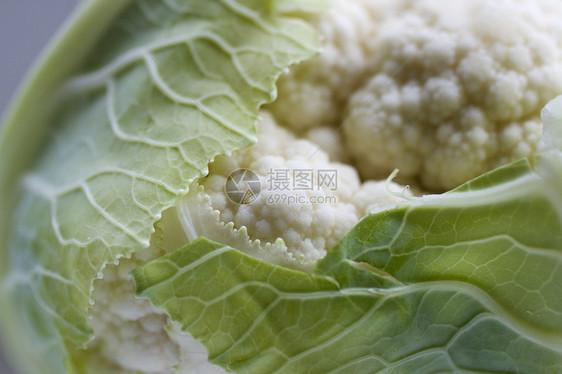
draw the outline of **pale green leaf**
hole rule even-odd
[[[47,102],[53,108],[38,112],[31,122],[48,133],[33,167],[23,177],[18,187],[11,185],[2,198],[20,197],[14,212],[2,212],[11,221],[7,256],[1,247],[6,266],[2,284],[2,314],[9,317],[9,340],[21,339],[21,346],[36,354],[29,354],[34,373],[62,372],[63,347],[72,350],[82,347],[92,337],[87,314],[92,302],[93,281],[100,277],[105,265],[148,245],[155,224],[164,210],[175,205],[193,180],[205,174],[209,163],[215,156],[248,146],[256,140],[256,123],[259,106],[275,98],[275,79],[291,64],[312,56],[319,48],[315,32],[304,21],[280,15],[269,1],[229,0],[137,0],[121,11],[124,2],[117,1],[106,4],[108,14],[119,14],[109,27],[99,21],[104,35],[90,49],[81,69],[69,79],[58,78],[62,83],[48,92]],[[66,33],[103,33],[79,27],[91,17],[99,17],[98,1],[90,1]],[[55,59],[73,59],[73,49],[47,56],[44,63],[60,76]],[[12,115],[1,143],[7,145],[18,124],[18,115]],[[18,112],[35,110],[25,94],[14,110]],[[19,149],[1,156],[17,159]],[[33,81],[25,90],[36,90]]]
[[[327,274],[338,274],[340,266],[346,267],[350,263],[366,263],[405,283],[414,283],[430,281],[460,281],[472,284],[483,290],[508,312],[513,318],[528,322],[562,337],[562,297],[554,297],[562,294],[562,224],[558,212],[546,193],[544,180],[532,170],[527,160],[522,160],[488,174],[444,195],[426,196],[419,201],[391,211],[368,217],[352,230],[320,264],[320,270]]]
[[[512,318],[506,318],[506,311],[483,290],[473,285],[457,281],[422,282],[396,287],[359,286],[340,287],[334,278],[296,271],[259,261],[229,247],[200,238],[179,250],[133,270],[138,293],[166,312],[207,347],[210,361],[236,373],[421,373],[452,372],[555,373],[562,369],[559,338],[547,340],[555,334],[516,323]]]

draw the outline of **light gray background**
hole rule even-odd
[[[87,0],[0,0],[0,113],[5,113],[5,109],[19,84],[35,59],[59,26],[79,1],[89,1]],[[4,356],[0,354],[0,374],[17,374],[7,366]]]

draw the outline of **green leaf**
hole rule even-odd
[[[377,372],[392,373],[481,372],[554,373],[562,369],[560,336],[518,323],[483,290],[473,285],[457,281],[422,282],[398,287],[340,287],[333,278],[296,271],[259,261],[227,246],[200,238],[179,250],[139,267],[133,271],[138,296],[146,298],[167,313],[207,347],[210,361],[236,373],[372,373]]]
[[[231,0],[173,0],[161,1],[137,0],[126,7],[122,1],[104,2],[107,14],[118,14],[109,27],[99,21],[101,30],[80,27],[100,16],[100,1],[88,2],[65,33],[104,34],[90,49],[81,69],[69,80],[56,68],[58,59],[62,67],[73,65],[61,59],[73,59],[72,43],[61,41],[68,49],[56,47],[39,69],[43,77],[54,71],[60,84],[49,86],[40,79],[32,80],[25,92],[50,89],[45,99],[49,107],[21,123],[22,113],[33,111],[32,94],[23,94],[8,121],[2,140],[4,146],[23,134],[15,128],[23,125],[33,132],[32,126],[48,133],[35,164],[16,187],[15,181],[23,171],[4,170],[0,179],[11,178],[12,182],[5,188],[3,199],[19,197],[15,211],[4,212],[2,222],[10,222],[11,231],[6,233],[9,243],[0,248],[6,265],[2,281],[2,314],[9,317],[8,340],[20,339],[30,354],[29,372],[63,372],[62,359],[65,349],[78,349],[89,341],[92,332],[88,322],[94,280],[100,278],[105,265],[149,245],[154,224],[164,210],[175,205],[192,181],[207,173],[207,165],[215,156],[248,146],[257,140],[255,125],[260,105],[275,99],[275,79],[291,64],[312,56],[320,48],[315,33],[304,21],[281,15],[269,1]],[[2,157],[17,159],[20,148],[2,152]]]
[[[273,5],[276,9],[278,11],[282,13],[292,14],[293,13],[315,13],[329,8],[330,2],[323,0],[274,0]]]
[[[544,182],[531,168],[527,160],[521,160],[475,180],[456,190],[440,196],[426,196],[418,202],[381,214],[368,217],[355,227],[319,265],[320,272],[336,276],[342,271],[337,268],[351,263],[366,263],[407,284],[434,281],[458,281],[473,285],[485,291],[512,318],[562,336],[562,298],[554,295],[562,295],[562,223],[555,207],[544,192]]]

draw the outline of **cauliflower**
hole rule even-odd
[[[376,36],[378,28],[385,17],[390,16],[393,9],[397,10],[391,1],[356,0],[352,1],[337,0],[331,2],[330,8],[319,16],[311,20],[323,38],[322,55],[311,60],[293,67],[287,74],[281,77],[277,84],[279,94],[277,98],[268,108],[281,124],[301,133],[308,129],[320,126],[337,125],[341,120],[342,110],[351,93],[355,91],[364,79],[368,68],[370,56],[374,53],[370,49],[370,40]]]
[[[562,89],[562,28],[559,21],[562,14],[560,2],[554,0],[482,1],[461,0],[452,2],[430,0],[385,2],[364,0],[355,2],[335,1],[332,10],[316,22],[326,39],[323,55],[302,64],[283,77],[279,83],[280,97],[271,105],[271,110],[289,126],[299,131],[313,127],[330,125],[342,128],[344,146],[363,178],[384,178],[395,168],[399,168],[401,181],[420,185],[427,190],[448,190],[480,174],[511,161],[534,153],[542,132],[540,109]]]
[[[96,282],[94,295],[96,303],[92,309],[92,323],[96,337],[89,347],[103,363],[104,370],[127,374],[141,370],[145,373],[165,374],[174,366],[177,373],[223,373],[222,369],[206,362],[206,349],[176,325],[168,325],[165,313],[156,309],[149,301],[134,298],[134,283],[128,273],[135,267],[172,251],[181,244],[204,236],[221,243],[226,243],[267,262],[310,272],[318,259],[323,257],[365,215],[394,207],[401,199],[389,192],[401,189],[397,184],[372,181],[361,183],[356,171],[348,165],[330,162],[328,156],[311,141],[296,138],[293,134],[277,125],[270,113],[262,112],[258,142],[249,149],[236,152],[229,156],[220,156],[210,166],[209,175],[195,183],[176,209],[168,210],[158,225],[150,247],[129,259],[109,267],[104,273],[104,277]],[[337,178],[337,188],[332,189],[315,183],[314,188],[298,191],[269,189],[268,185],[272,170],[319,170],[334,171]],[[249,169],[257,175],[263,188],[258,197],[249,204],[239,204],[229,199],[224,190],[228,176],[239,169]]]
[[[187,195],[165,215],[167,232],[158,231],[150,249],[105,271],[103,279],[97,280],[92,322],[96,337],[90,346],[108,367],[120,373],[167,373],[173,366],[178,373],[225,371],[206,362],[206,349],[176,325],[170,325],[164,312],[155,309],[149,301],[133,298],[134,283],[128,274],[131,269],[178,247],[161,241],[174,236],[179,243],[192,241],[202,236],[231,246],[268,263],[308,271],[365,216],[396,206],[402,199],[391,193],[404,187],[371,178],[384,179],[397,167],[403,180],[423,188],[439,190],[451,188],[498,165],[534,152],[542,131],[539,110],[562,86],[562,33],[557,33],[561,7],[549,2],[524,1],[512,2],[457,1],[453,4],[433,0],[415,1],[336,0],[327,12],[312,20],[325,40],[322,55],[296,66],[278,82],[279,97],[260,114],[258,143],[248,149],[217,157],[210,165],[208,175],[192,184]],[[238,170],[248,170],[259,184],[259,191],[247,204],[232,200],[225,189],[230,175]],[[318,180],[302,191],[294,190],[295,171],[332,171],[336,177],[337,189],[320,185]],[[275,173],[282,173],[289,188],[275,188]],[[239,188],[251,191],[248,183]]]
[[[383,182],[372,181],[362,184],[355,169],[348,165],[330,162],[329,157],[315,144],[307,140],[297,138],[287,130],[277,126],[273,117],[264,111],[259,126],[259,135],[257,144],[247,150],[237,152],[230,156],[220,156],[210,166],[210,174],[198,182],[202,188],[195,186],[179,204],[180,218],[191,241],[203,235],[219,242],[233,243],[233,238],[224,238],[223,232],[239,236],[241,230],[248,243],[235,243],[242,248],[251,248],[254,242],[258,241],[251,253],[260,259],[268,251],[263,248],[277,243],[280,259],[268,257],[269,262],[290,265],[293,258],[302,264],[313,264],[325,255],[360,219],[368,214],[391,208],[402,200],[392,195],[389,191],[399,191],[400,187],[392,183],[388,189]],[[261,191],[255,200],[248,204],[241,204],[233,201],[224,194],[229,175],[239,169],[250,169],[259,180]],[[329,185],[319,180],[325,172],[327,178],[332,178]],[[237,231],[221,229],[225,225],[232,224]],[[299,173],[308,180],[299,180]],[[298,183],[303,183],[299,190]],[[189,217],[197,214],[197,218]]]
[[[549,242],[560,227],[553,223],[561,206],[557,189],[540,189],[551,153],[540,171],[530,170],[544,130],[539,110],[562,89],[562,3],[557,0],[333,0],[326,11],[307,13],[322,0],[278,0],[266,3],[234,0],[200,1],[167,0],[160,2],[139,0],[123,13],[81,72],[51,97],[61,102],[36,115],[53,123],[54,134],[32,171],[21,175],[22,193],[12,186],[17,206],[5,219],[9,268],[1,277],[0,302],[10,300],[9,318],[21,318],[9,336],[32,331],[21,352],[38,351],[35,341],[48,340],[55,354],[41,353],[27,371],[132,374],[256,372],[334,372],[390,370],[393,365],[406,372],[420,368],[432,372],[489,370],[470,365],[507,345],[499,339],[454,355],[458,340],[480,344],[480,323],[500,321],[490,329],[500,337],[522,334],[514,350],[524,353],[529,346],[550,358],[551,348],[561,350],[560,339],[545,332],[561,314],[555,294],[558,236]],[[545,213],[544,242],[536,243],[526,235],[536,220],[525,201],[538,202]],[[408,184],[418,193],[449,190],[499,166],[505,166],[496,176],[442,195],[411,196]],[[104,2],[83,6],[97,17]],[[309,59],[319,49],[315,30],[323,41],[320,55]],[[551,273],[535,270],[552,263]],[[534,296],[546,304],[526,304]],[[552,107],[546,118],[558,120]],[[212,268],[192,277],[192,270]],[[492,371],[511,372],[499,364]],[[35,96],[21,95],[23,104]],[[481,206],[470,205],[483,196]],[[201,256],[189,263],[192,252]],[[536,278],[516,278],[533,273]]]
[[[117,265],[111,265],[105,270],[103,279],[96,282],[95,297],[96,302],[92,308],[92,326],[96,337],[89,345],[85,358],[96,360],[87,367],[85,373],[96,374],[101,372],[106,373],[133,374],[141,372],[147,374],[164,374],[172,371],[179,374],[201,373],[210,374],[225,373],[224,369],[209,363],[207,359],[207,352],[204,346],[190,335],[181,331],[181,327],[170,322],[167,315],[153,306],[149,301],[135,298],[135,285],[129,273],[136,267],[158,257],[172,249],[161,241],[163,231],[159,230],[154,238],[159,238],[148,248],[135,254],[132,258],[123,260]]]

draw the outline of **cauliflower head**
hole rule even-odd
[[[397,167],[402,180],[424,189],[446,190],[510,160],[533,153],[543,130],[538,111],[562,86],[562,33],[557,33],[562,7],[552,2],[517,1],[513,2],[458,1],[453,3],[433,0],[414,1],[336,0],[327,12],[310,19],[324,38],[322,55],[294,67],[278,81],[279,97],[260,114],[257,143],[249,148],[218,157],[209,165],[209,175],[194,182],[176,207],[166,212],[148,249],[108,269],[97,283],[92,322],[96,337],[90,346],[107,368],[120,373],[167,373],[171,368],[180,373],[225,371],[206,362],[206,349],[146,300],[133,298],[134,284],[128,274],[131,269],[202,236],[238,249],[254,257],[281,266],[308,271],[366,215],[392,208],[402,201],[399,185],[383,181]],[[249,172],[260,189],[247,203],[232,200],[226,186],[237,171]],[[318,171],[333,172],[337,188],[319,184]],[[294,172],[310,172],[310,188],[294,189],[299,182]],[[240,188],[252,190],[247,183]]]
[[[284,279],[297,279],[312,299],[337,298],[345,308],[319,308],[320,318],[291,313],[305,304],[290,304],[281,314],[295,319],[282,333],[304,335],[298,324],[306,321],[307,332],[323,327],[316,341],[342,337],[350,330],[358,341],[373,333],[354,330],[384,307],[391,311],[375,329],[384,333],[388,323],[412,317],[408,312],[438,305],[460,319],[451,299],[468,295],[462,303],[481,313],[457,325],[482,322],[515,298],[488,309],[490,296],[480,305],[473,284],[450,290],[448,282],[435,292],[413,294],[454,268],[451,284],[479,271],[502,256],[491,250],[473,257],[450,250],[445,259],[430,257],[444,248],[471,246],[472,235],[461,230],[492,221],[493,240],[506,238],[505,217],[485,204],[501,200],[510,215],[509,199],[529,191],[538,194],[541,179],[517,163],[508,167],[509,181],[493,192],[509,190],[499,198],[493,194],[476,213],[486,218],[464,225],[461,213],[481,191],[412,197],[406,184],[421,192],[445,191],[517,158],[534,156],[543,132],[540,109],[562,89],[562,2],[556,0],[332,0],[325,12],[307,12],[322,0],[277,0],[271,2],[224,0],[150,2],[138,0],[106,35],[102,53],[87,63],[84,74],[70,80],[54,98],[61,101],[54,134],[35,168],[21,177],[24,191],[15,211],[7,250],[10,268],[5,277],[0,265],[0,301],[13,300],[12,318],[24,311],[21,324],[34,333],[23,345],[48,337],[58,356],[45,369],[69,367],[79,373],[150,374],[224,373],[234,368],[214,366],[207,358],[210,339],[221,349],[232,336],[210,337],[212,328],[196,331],[204,346],[165,308],[172,304],[181,312],[206,312],[245,287],[278,298],[239,312],[244,319],[257,310],[264,316],[294,290],[284,292]],[[179,279],[190,272],[169,259],[202,238],[238,255],[235,269],[218,267],[229,274],[225,284],[246,264],[252,276],[267,275],[273,282],[242,279],[218,302],[181,294],[174,282],[164,285],[175,291],[167,300],[144,299],[134,272],[155,263],[165,269],[148,275],[154,278],[172,273],[163,283]],[[430,323],[426,331],[444,336],[436,326],[457,326],[432,309],[411,325]],[[390,331],[381,341],[401,336],[405,352],[419,342],[413,328]],[[541,200],[551,219],[561,205],[557,193],[547,190]],[[395,277],[385,265],[372,265],[383,258],[406,271]],[[215,315],[221,324],[237,326],[237,314],[223,317]],[[317,351],[304,340],[295,357]],[[262,360],[262,356],[243,351],[241,361]],[[552,296],[557,277],[543,281]],[[509,253],[518,251],[520,243],[508,238]],[[531,331],[532,343],[550,335]],[[43,353],[33,363],[37,369],[50,354]],[[510,278],[489,292],[518,283]],[[317,32],[322,40],[321,54],[309,59],[318,49]],[[93,15],[101,13],[97,5],[85,5]],[[445,207],[430,217],[425,208]],[[334,362],[348,359],[345,348]],[[504,269],[498,277],[512,276],[512,269]],[[548,247],[540,255],[557,258]],[[277,328],[273,319],[264,336]],[[353,249],[345,247],[352,232]],[[209,279],[198,290],[212,288]],[[549,220],[541,229],[553,231]],[[497,277],[484,272],[485,281]],[[294,357],[282,357],[289,366]],[[478,238],[476,247],[489,240]]]
[[[335,1],[332,10],[315,22],[326,37],[323,54],[300,65],[281,78],[279,85],[280,98],[272,104],[272,111],[280,117],[282,122],[298,131],[317,126],[335,125],[343,135],[344,146],[363,178],[385,178],[395,167],[400,170],[399,181],[420,185],[427,190],[444,191],[505,163],[534,153],[542,132],[540,109],[562,89],[562,37],[560,21],[562,10],[559,1],[438,1],[434,0],[386,2],[385,1]]]
[[[394,207],[401,199],[393,195],[391,191],[399,191],[400,187],[392,182],[389,188],[384,181],[371,181],[362,183],[355,169],[349,165],[331,161],[326,153],[309,140],[296,138],[292,133],[277,125],[274,118],[268,112],[262,112],[257,143],[247,150],[237,152],[230,156],[219,156],[210,166],[209,175],[198,182],[200,186],[193,189],[179,204],[180,218],[191,241],[204,234],[216,241],[230,242],[234,239],[220,236],[222,226],[231,224],[237,231],[225,230],[236,236],[242,234],[248,241],[243,247],[251,247],[253,242],[256,249],[254,255],[261,258],[260,253],[267,252],[264,246],[276,245],[281,246],[280,259],[267,258],[268,262],[278,263],[282,260],[288,266],[293,259],[302,264],[313,264],[325,255],[360,219],[368,214]],[[248,204],[241,204],[234,201],[224,193],[229,175],[239,169],[252,171],[260,182],[261,190],[255,200]],[[206,213],[210,219],[201,225],[201,221]],[[197,212],[197,218],[191,218],[192,213]],[[202,202],[208,206],[201,206]]]

